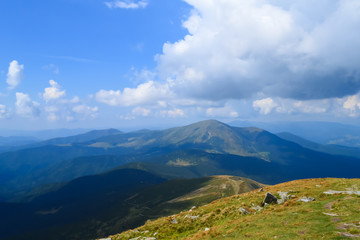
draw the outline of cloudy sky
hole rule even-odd
[[[162,127],[185,124],[196,121],[212,118],[224,121],[241,120],[274,121],[282,120],[333,121],[357,124],[360,119],[360,1],[355,0],[172,0],[5,0],[0,2],[0,129],[101,128],[112,127],[121,128]]]

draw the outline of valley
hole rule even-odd
[[[301,179],[332,177],[337,178],[359,178],[360,164],[356,148],[349,154],[348,147],[321,145],[286,134],[276,135],[259,128],[251,127],[241,128],[231,126],[215,120],[208,120],[181,127],[155,131],[145,130],[126,133],[113,129],[90,132],[68,137],[57,138],[31,144],[12,151],[0,154],[0,170],[3,183],[0,188],[2,201],[0,209],[1,214],[8,217],[2,224],[1,239],[90,239],[99,238],[138,227],[148,221],[185,211],[194,206],[206,205],[218,199],[234,196],[270,185]]]

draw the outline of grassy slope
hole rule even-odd
[[[207,205],[198,208],[192,211],[185,211],[173,216],[161,218],[154,221],[149,221],[143,226],[137,229],[128,231],[111,237],[112,240],[129,239],[141,236],[151,237],[155,235],[157,239],[258,239],[348,239],[343,235],[350,234],[360,237],[360,195],[327,195],[322,192],[332,189],[341,191],[349,189],[357,190],[360,186],[360,179],[309,179],[289,182],[273,186],[265,187],[263,192],[254,191],[217,200]],[[291,191],[294,197],[283,204],[266,206],[262,211],[257,212],[250,207],[260,205],[267,191],[275,194],[279,191]],[[314,197],[315,201],[307,203],[296,201],[303,196]],[[237,209],[242,207],[251,212],[246,216]],[[185,217],[186,215],[199,216],[194,220]],[[323,213],[337,214],[337,216],[330,216]],[[177,224],[171,223],[174,219],[178,220]],[[211,230],[205,231],[205,227]]]

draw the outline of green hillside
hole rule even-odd
[[[197,239],[328,239],[337,239],[360,238],[360,179],[331,179],[316,179],[298,180],[277,185],[264,187],[263,192],[258,190],[221,199],[189,211],[184,211],[174,215],[147,222],[145,225],[136,229],[127,231],[117,235],[110,236],[109,239],[116,240],[127,239]],[[283,203],[265,205],[262,209],[261,204],[267,192],[274,194],[279,200],[281,194],[288,197]],[[301,201],[302,197],[313,198],[315,201],[305,202]]]
[[[54,240],[71,239],[93,239],[97,237],[113,234],[142,225],[149,219],[154,219],[190,209],[194,206],[204,205],[220,198],[254,190],[265,186],[252,180],[233,176],[217,176],[193,179],[177,179],[161,183],[163,180],[145,172],[128,169],[123,169],[101,175],[79,178],[67,184],[52,192],[47,193],[26,204],[13,205],[9,204],[0,207],[0,214],[11,216],[0,228],[6,226],[3,230],[10,235],[21,229],[25,232],[9,239],[38,239]],[[30,228],[33,232],[26,233]],[[17,216],[21,216],[20,220]]]

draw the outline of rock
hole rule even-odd
[[[113,240],[110,238],[100,238],[102,239],[97,239],[100,240]]]
[[[262,210],[263,208],[259,206],[255,206],[257,207],[251,207],[251,209],[256,210],[258,212]]]
[[[246,215],[250,213],[244,208],[240,207],[239,210],[242,214]]]
[[[345,194],[352,195],[352,194],[359,195],[360,197],[360,191],[352,191],[350,190],[346,191],[342,191],[328,190],[329,191],[325,191],[324,194],[330,194],[328,195],[339,194]]]
[[[205,228],[204,232],[205,230],[205,232],[210,230],[210,228]]]
[[[145,237],[140,240],[157,240],[157,238],[153,237]]]
[[[263,191],[263,187],[261,187],[258,191],[258,192],[262,192]]]
[[[284,202],[290,198],[290,194],[289,196],[288,192],[276,192],[279,194],[280,198],[281,199],[278,199],[277,203],[280,204],[284,203]]]
[[[183,218],[188,218],[194,220],[195,220],[200,216],[195,216],[187,215]]]
[[[333,213],[329,213],[323,212],[324,215],[333,216],[340,216],[337,214]]]
[[[275,203],[276,205],[277,201],[277,198],[275,196],[268,192],[265,197],[263,201],[262,206],[265,206],[265,204],[270,204]]]
[[[306,203],[310,202],[315,201],[315,199],[311,197],[303,197],[298,200],[296,201],[301,201]]]
[[[192,208],[188,211],[192,211],[197,208],[196,207],[196,206],[195,206],[191,207]]]
[[[174,224],[178,224],[178,222],[176,218],[172,220],[171,223]]]

